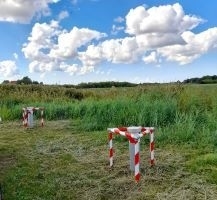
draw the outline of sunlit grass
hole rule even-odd
[[[200,86],[194,85],[187,86],[179,85],[153,85],[130,88],[118,88],[79,90],[45,86],[41,87],[23,86],[14,86],[7,88],[0,88],[0,116],[2,120],[0,124],[0,182],[3,186],[5,199],[107,199],[136,199],[217,199],[217,168],[216,152],[217,146],[217,87],[213,85]],[[151,169],[148,163],[149,157],[148,149],[149,137],[141,138],[141,181],[137,186],[133,179],[133,173],[129,171],[128,160],[128,141],[122,137],[116,137],[114,141],[115,153],[115,166],[110,170],[108,160],[108,144],[106,131],[108,127],[127,126],[154,126],[156,130],[155,141],[156,165]],[[22,107],[28,106],[45,107],[45,128],[40,128],[40,112],[34,116],[36,126],[32,129],[25,129],[22,125]]]
[[[166,130],[156,131],[155,135],[156,141],[156,147],[155,151],[156,163],[154,167],[149,167],[148,136],[141,139],[141,181],[136,185],[133,174],[129,169],[129,161],[128,140],[119,140],[117,136],[114,140],[115,155],[113,168],[109,169],[107,132],[106,129],[102,131],[95,131],[87,132],[79,130],[79,121],[61,121],[47,122],[43,128],[37,126],[32,129],[25,129],[20,122],[9,122],[1,124],[0,135],[0,165],[1,163],[0,179],[3,189],[4,198],[9,200],[16,199],[42,199],[46,200],[55,199],[121,199],[143,199],[179,199],[181,194],[187,199],[195,198],[200,200],[205,198],[210,199],[216,199],[217,195],[217,188],[215,184],[216,171],[215,167],[216,157],[215,153],[205,154],[213,149],[192,149],[190,144],[185,145],[181,144],[170,143],[169,138],[161,141],[159,137]]]

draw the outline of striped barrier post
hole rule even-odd
[[[135,172],[134,173],[134,177],[136,182],[139,182],[140,178],[140,138],[146,135],[146,134],[150,134],[150,163],[152,167],[154,164],[154,128],[152,127],[122,127],[118,128],[107,128],[108,132],[109,136],[108,135],[109,141],[109,153],[110,167],[114,166],[113,165],[113,145],[112,141],[113,137],[113,134],[118,134],[126,137],[129,141],[130,162],[130,170]]]
[[[22,115],[23,119],[23,126],[31,128],[33,128],[34,123],[33,122],[33,115],[34,111],[39,110],[41,111],[41,126],[44,126],[44,120],[43,116],[44,112],[44,108],[40,107],[27,107],[22,109],[23,113]]]
[[[134,160],[135,164],[134,162],[135,169],[134,172],[135,180],[137,183],[140,179],[140,158],[139,145],[139,141],[135,141],[135,145],[134,146],[135,150],[134,152],[135,152]]]
[[[41,125],[43,128],[44,124],[44,120],[43,115],[44,115],[44,111],[45,110],[41,109]]]
[[[150,130],[150,163],[152,167],[154,164],[154,130]]]
[[[27,121],[28,117],[28,112],[26,108],[23,108],[23,126],[27,127],[28,119]]]
[[[113,165],[113,150],[112,139],[113,137],[112,132],[109,132],[109,153],[110,167],[114,166]]]

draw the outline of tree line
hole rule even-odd
[[[14,81],[5,80],[1,83],[4,84],[10,84],[25,85],[34,84],[35,85],[42,84],[43,86],[43,82],[38,83],[40,82],[37,81],[34,81],[32,80],[27,76],[23,77],[22,79]]]
[[[210,84],[217,83],[217,75],[210,76],[209,75],[205,76],[204,76],[200,78],[195,77],[197,78],[192,78],[184,80],[183,83],[189,83],[204,84]]]
[[[138,84],[126,82],[120,82],[108,81],[106,82],[95,82],[81,83],[77,85],[69,84],[62,85],[64,86],[62,87],[69,88],[75,88],[79,89],[84,88],[102,88],[119,87],[133,87],[138,85]],[[40,84],[43,85],[43,82],[33,81],[27,76],[26,76],[21,79],[16,81],[3,80],[2,84],[7,84],[24,85],[29,85],[31,84],[36,85]]]
[[[138,84],[127,82],[117,82],[111,81],[107,81],[105,82],[95,82],[81,83],[77,85],[64,85],[64,87],[68,87],[68,88],[72,87],[80,89],[83,88],[103,88],[120,87],[133,87],[138,85]]]
[[[120,82],[110,81],[106,81],[104,82],[95,82],[81,83],[77,85],[69,84],[62,85],[64,86],[62,87],[69,88],[75,88],[79,89],[86,88],[102,88],[121,87],[134,87],[140,85],[149,84],[151,83],[141,83],[139,84],[127,82]],[[191,83],[198,84],[212,84],[217,83],[217,75],[210,76],[208,75],[200,78],[196,77],[197,78],[192,78],[186,79],[182,82],[178,81],[178,83],[182,83],[187,84]],[[16,81],[3,80],[2,84],[11,84],[24,85],[28,85],[32,84],[35,85],[39,85],[37,84],[43,85],[43,82],[33,81],[27,76],[26,76],[21,79]],[[155,82],[154,84],[156,84]]]

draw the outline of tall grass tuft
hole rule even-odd
[[[131,99],[126,97],[122,98],[118,98],[113,100],[107,100],[103,101],[103,100],[95,102],[96,101],[88,101],[88,105],[85,114],[81,117],[82,123],[82,128],[85,130],[100,130],[105,129],[105,127],[131,126],[141,125],[144,126],[165,126],[174,122],[177,107],[176,103],[172,98],[169,102],[162,99],[159,99],[153,102],[151,99],[144,96],[139,97],[141,98],[135,99]]]

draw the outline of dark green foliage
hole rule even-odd
[[[120,82],[109,81],[105,82],[93,82],[85,83],[81,83],[76,86],[76,88],[104,88],[119,87],[134,87],[138,85],[138,84],[131,83],[127,82]]]
[[[217,83],[217,75],[210,76],[208,75],[206,76],[204,76],[200,78],[192,78],[184,80],[183,83],[193,83],[206,84],[210,84]]]
[[[87,130],[102,130],[108,127],[138,125],[164,127],[175,124],[185,116],[186,119],[191,119],[196,128],[206,126],[213,127],[212,119],[217,119],[217,104],[216,87],[206,86],[199,87],[195,86],[191,86],[187,87],[179,84],[167,84],[165,85],[154,85],[125,88],[95,89],[79,89],[56,86],[34,85],[0,85],[0,116],[5,120],[11,120],[20,119],[22,114],[21,109],[26,106],[45,107],[45,115],[47,120],[66,119],[70,118],[75,119],[80,119],[82,122],[82,129]]]
[[[33,83],[31,79],[27,76],[25,78],[24,76],[21,80],[17,80],[17,84],[22,84],[26,85],[31,84]],[[34,80],[34,82],[35,82],[35,81]]]

